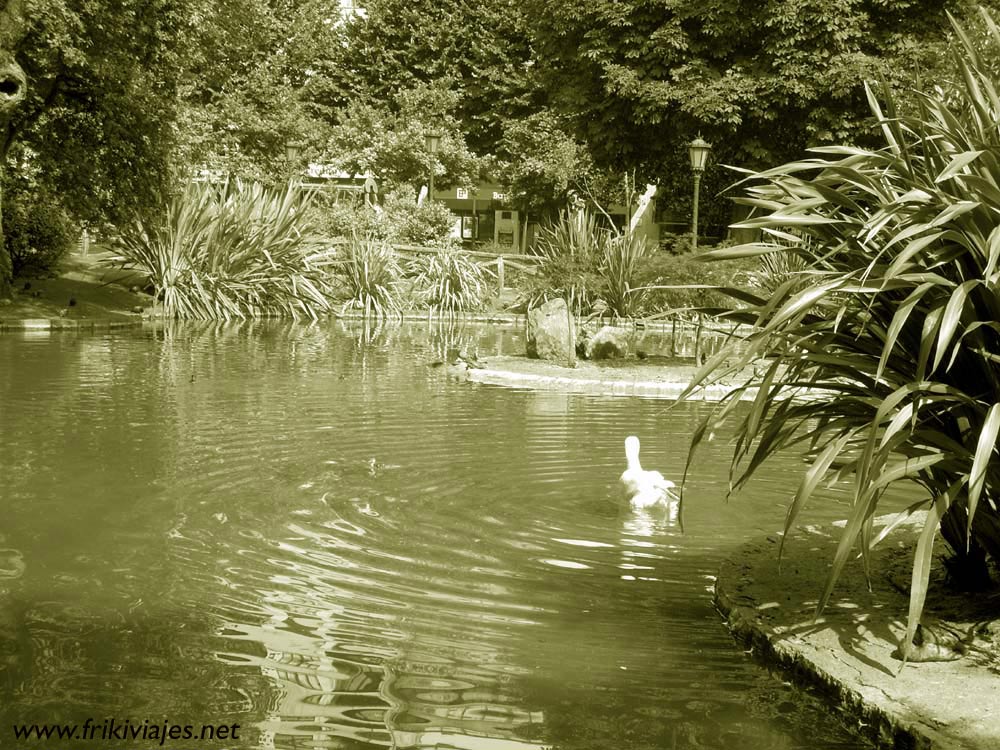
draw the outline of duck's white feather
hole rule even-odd
[[[619,479],[632,506],[639,507],[645,507],[658,504],[665,504],[676,497],[672,491],[675,486],[673,482],[664,478],[660,472],[643,470],[639,460],[639,439],[635,436],[628,436],[625,441],[625,447],[627,467]]]

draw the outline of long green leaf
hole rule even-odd
[[[988,411],[979,435],[975,455],[972,463],[968,488],[968,523],[967,538],[971,540],[973,519],[977,509],[979,499],[986,481],[987,471],[996,447],[997,437],[1000,430],[1000,402],[993,404]]]

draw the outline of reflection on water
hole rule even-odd
[[[686,493],[683,532],[675,508],[631,510],[615,502],[625,434],[641,436],[644,462],[677,480],[700,406],[504,389],[459,381],[429,364],[461,348],[483,355],[522,352],[520,329],[427,325],[372,327],[332,324],[192,325],[127,334],[0,338],[0,415],[6,439],[0,469],[7,480],[0,509],[0,733],[14,722],[79,722],[114,717],[197,724],[240,723],[240,748],[469,748],[473,750],[555,748],[861,747],[821,707],[760,670],[735,646],[710,603],[713,576],[723,555],[746,538],[781,527],[791,458],[727,504],[726,445],[705,448]],[[843,514],[841,498],[828,493],[812,521]]]

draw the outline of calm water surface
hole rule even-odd
[[[642,436],[644,464],[678,478],[700,406],[670,407],[670,402],[503,389],[464,382],[427,363],[460,346],[478,346],[480,353],[523,351],[520,331],[482,328],[451,331],[417,325],[374,332],[332,322],[324,325],[204,326],[115,334],[2,335],[0,345],[0,747],[37,746],[12,741],[12,723],[103,721],[241,725],[239,741],[164,744],[169,748],[466,748],[477,750],[696,748],[865,748],[816,702],[756,666],[734,642],[711,605],[713,577],[723,556],[749,537],[779,529],[798,461],[791,458],[727,504],[725,441],[703,450],[688,489],[684,533],[666,514],[622,510],[613,500],[627,433]],[[830,495],[810,521],[843,516],[843,500]],[[78,747],[157,747],[156,742],[91,742]]]

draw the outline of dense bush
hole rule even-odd
[[[378,220],[386,238],[390,243],[416,245],[439,244],[447,241],[455,219],[449,209],[442,203],[435,201],[425,201],[419,206],[416,202],[416,194],[412,187],[405,186],[387,194],[382,205],[382,213]]]
[[[488,293],[488,289],[484,271],[469,255],[454,245],[448,245],[439,252],[426,254],[415,262],[414,267],[418,274],[416,282],[421,300],[432,308],[451,314],[479,309],[483,306]]]
[[[743,288],[754,283],[753,272],[760,266],[756,260],[738,259],[708,263],[702,260],[704,253],[713,248],[707,248],[697,253],[676,255],[661,251],[648,256],[640,267],[636,276],[636,285],[642,288],[640,313],[647,316],[665,313],[684,312],[699,308],[717,308],[729,306],[729,299],[723,289],[729,287]]]
[[[4,194],[2,222],[6,247],[10,254],[14,276],[44,276],[53,272],[64,255],[70,251],[76,239],[74,228],[66,213],[54,198],[39,192],[8,187]]]
[[[365,236],[395,244],[408,245],[439,245],[447,241],[455,218],[443,203],[426,201],[418,206],[416,202],[416,194],[412,187],[406,186],[386,194],[383,204],[377,208],[351,199],[332,200],[319,195],[311,212],[319,229],[326,237],[346,239],[354,235]]]
[[[989,51],[982,51],[955,22],[954,86],[914,95],[919,106],[912,115],[897,116],[889,88],[867,93],[883,139],[882,148],[830,147],[815,150],[816,157],[757,174],[746,202],[760,213],[743,225],[764,230],[768,241],[712,253],[719,258],[788,254],[808,271],[793,274],[764,299],[740,293],[746,308],[730,317],[757,327],[739,351],[724,351],[707,362],[694,387],[758,359],[768,363],[750,385],[759,389],[750,409],[736,408],[745,388],[737,388],[696,431],[691,452],[727,416],[739,419],[733,464],[736,487],[743,486],[765,459],[787,449],[808,445],[811,462],[787,511],[787,528],[819,486],[854,476],[854,502],[818,609],[825,607],[842,567],[858,547],[863,557],[883,536],[874,534],[873,521],[887,486],[902,482],[923,492],[901,518],[920,508],[928,511],[914,557],[907,628],[901,647],[904,658],[910,653],[926,596],[935,535],[940,531],[955,555],[949,566],[953,579],[968,588],[989,580],[989,559],[1000,560],[1000,303],[1000,129],[1000,82],[991,74],[989,61],[1000,47],[1000,30],[986,17],[993,38]],[[821,398],[795,399],[807,389],[823,394]]]
[[[348,304],[362,311],[366,317],[382,318],[400,314],[402,296],[400,286],[403,270],[396,252],[387,241],[372,236],[354,235],[345,244],[340,246],[335,267],[343,288],[338,296],[347,299]]]
[[[309,196],[292,185],[277,190],[236,180],[221,186],[192,182],[182,191],[170,199],[159,219],[137,219],[133,225],[122,229],[112,262],[147,273],[166,317],[228,319],[277,314],[315,317],[329,307],[331,288],[325,265],[330,258],[318,244],[306,219]]]

